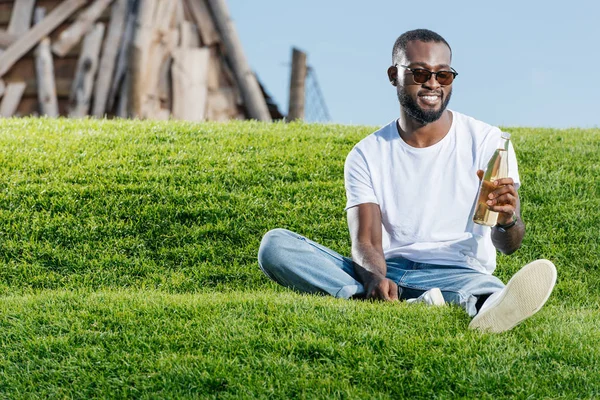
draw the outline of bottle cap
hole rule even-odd
[[[511,135],[510,133],[502,131],[504,132],[501,133],[501,137],[504,139],[508,139],[506,140],[510,139]]]

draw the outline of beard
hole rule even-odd
[[[451,98],[451,89],[446,95],[439,110],[425,110],[421,108],[411,96],[407,94],[403,86],[398,86],[397,94],[400,104],[410,117],[424,125],[437,121],[443,114]]]

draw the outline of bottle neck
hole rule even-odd
[[[502,137],[502,144],[501,142],[502,147],[501,148],[507,151],[508,151],[509,147],[509,142],[511,141],[507,138]]]

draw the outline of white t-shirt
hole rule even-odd
[[[361,141],[350,151],[345,164],[346,209],[365,203],[374,203],[380,206],[382,217],[383,246],[385,259],[401,257],[417,262],[445,265],[456,265],[469,267],[485,273],[492,273],[496,265],[496,251],[491,240],[491,228],[473,223],[472,216],[479,185],[476,170],[485,168],[494,151],[501,146],[501,131],[497,128],[452,110],[453,120],[449,132],[440,142],[425,148],[415,148],[407,144],[398,134],[396,119]],[[511,142],[509,149],[509,174],[515,182],[516,189],[520,184],[516,156]]]

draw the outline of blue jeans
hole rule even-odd
[[[301,292],[312,293],[324,293],[340,298],[347,298],[364,295],[365,291],[354,270],[352,259],[341,255],[300,235],[284,229],[275,229],[268,232],[262,239],[258,255],[259,266],[266,275],[277,283]],[[436,287],[440,289],[446,302],[452,304],[457,304],[464,308],[471,317],[477,314],[476,304],[479,296],[487,296],[504,288],[504,284],[496,277],[466,267],[437,265],[414,262],[403,258],[387,259],[387,278],[398,284],[401,299],[416,298],[429,289]]]

